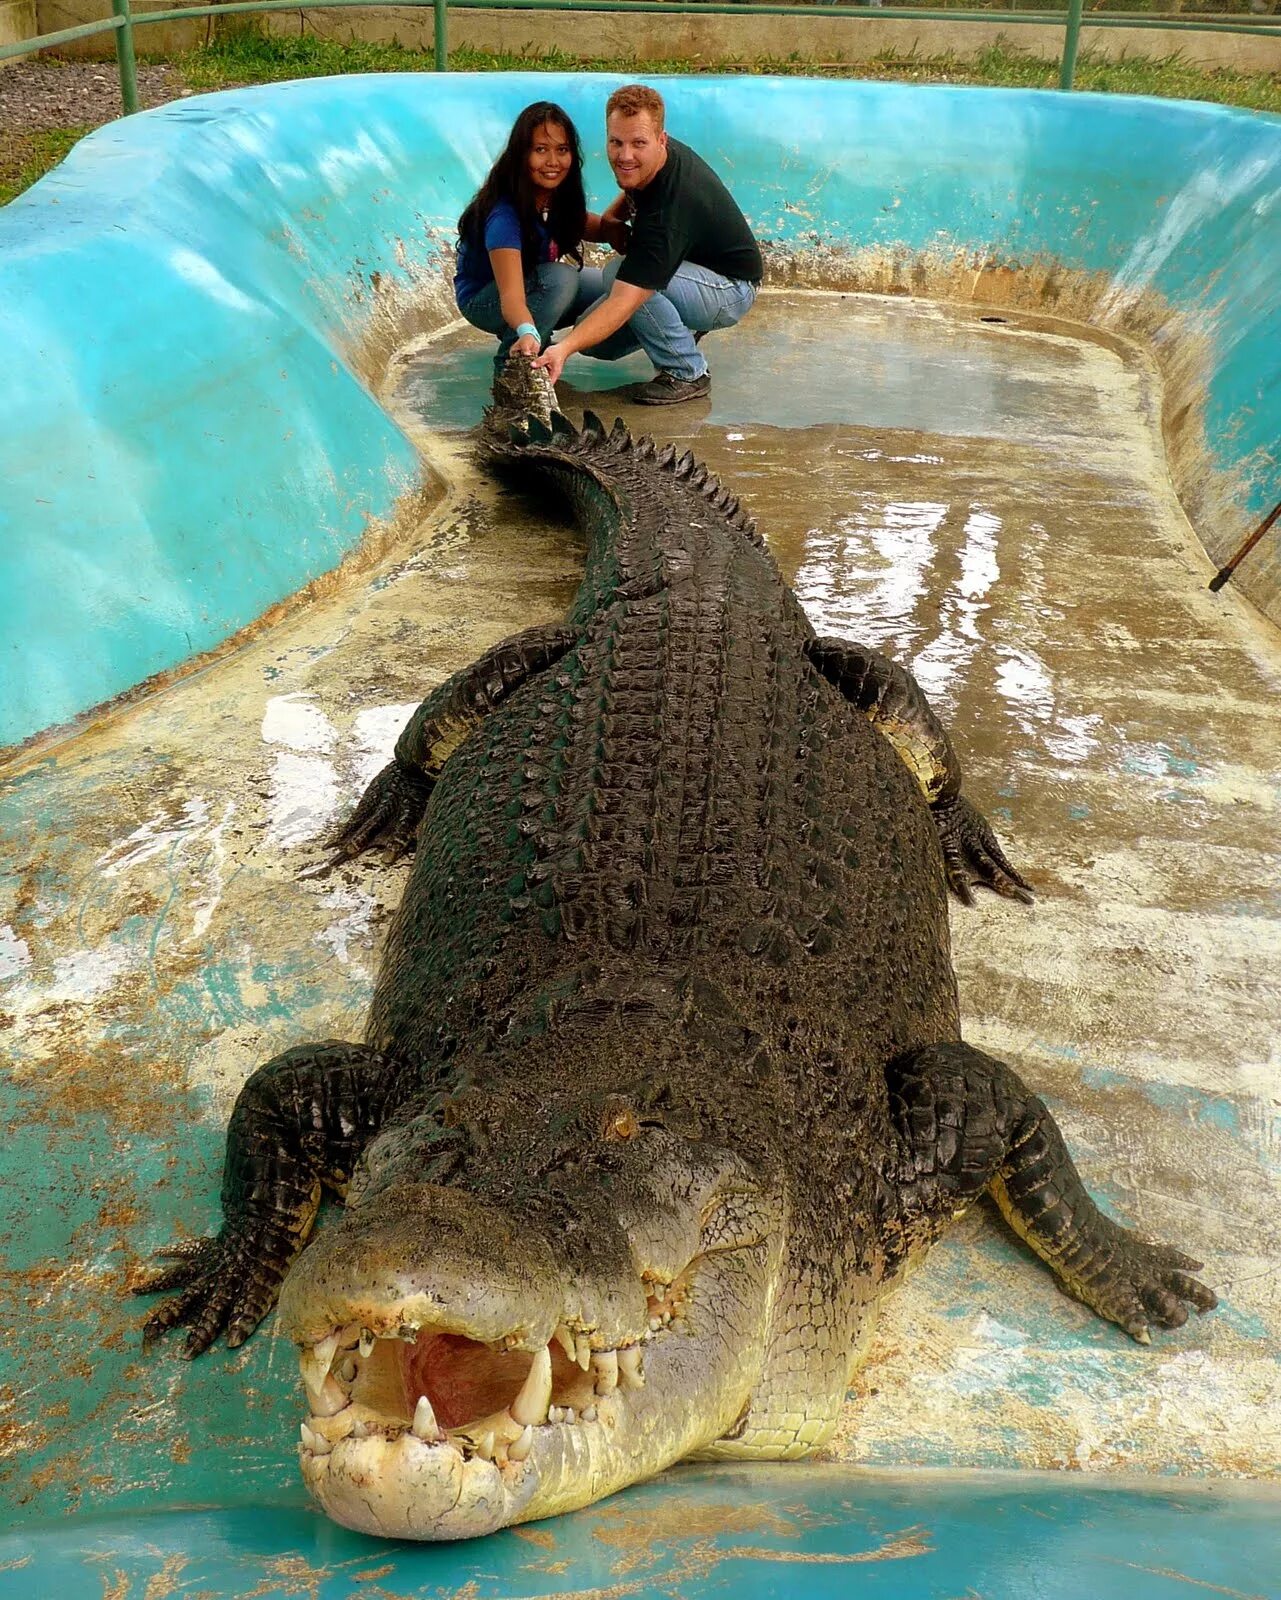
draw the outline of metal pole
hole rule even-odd
[[[121,25],[116,29],[115,44],[124,114],[131,114],[139,110],[135,54],[130,0],[112,0],[113,15],[121,19]]]
[[[1083,0],[1069,0],[1065,26],[1065,37],[1061,65],[1059,87],[1061,91],[1069,91],[1073,89],[1076,64],[1079,47],[1083,8]]]
[[[447,15],[447,0],[433,0],[434,18],[434,41],[435,63],[434,70],[441,72],[448,71]]]
[[[1281,517],[1281,503],[1278,503],[1244,542],[1238,550],[1209,583],[1208,587],[1213,593],[1221,590],[1231,577],[1235,569],[1242,560]]]

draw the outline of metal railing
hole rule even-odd
[[[1272,38],[1281,37],[1277,23],[1172,20],[1120,14],[1083,16],[1083,0],[1069,0],[1066,11],[974,11],[893,6],[822,5],[821,10],[774,4],[673,3],[669,0],[303,0],[239,0],[133,14],[129,0],[111,0],[112,16],[1,46],[0,61],[113,32],[124,114],[138,111],[134,28],[144,25],[241,14],[383,6],[433,7],[434,15],[433,70],[448,71],[448,14],[450,10],[523,10],[676,15],[762,15],[795,17],[805,14],[869,21],[896,18],[930,21],[1043,26],[1061,21],[1064,29],[1059,85],[1064,91],[1073,89],[1082,28],[1120,27],[1179,32],[1225,33]]]

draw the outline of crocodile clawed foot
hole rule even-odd
[[[157,1308],[143,1326],[143,1345],[146,1350],[168,1331],[180,1327],[190,1328],[181,1353],[185,1359],[192,1359],[207,1350],[222,1332],[229,1348],[243,1344],[274,1303],[280,1279],[263,1263],[251,1261],[248,1242],[238,1234],[224,1234],[184,1242],[157,1253],[157,1259],[172,1263],[136,1275],[129,1287],[133,1294],[144,1295],[175,1289],[182,1291]]]
[[[1031,887],[1007,858],[986,818],[964,796],[959,795],[934,807],[932,811],[942,848],[948,885],[960,901],[967,906],[975,904],[971,885],[981,885],[1004,897],[1032,905],[1034,896]]]
[[[1217,1295],[1191,1274],[1201,1268],[1202,1263],[1166,1246],[1148,1243],[1119,1229],[1115,1253],[1104,1272],[1090,1285],[1074,1284],[1067,1286],[1096,1311],[1119,1326],[1139,1343],[1151,1343],[1150,1326],[1169,1329],[1181,1327],[1187,1320],[1190,1308],[1201,1314],[1218,1306]]]
[[[361,854],[375,844],[387,844],[389,860],[396,861],[413,849],[419,825],[433,786],[432,781],[394,759],[371,782],[350,818],[326,839],[326,847],[334,852],[327,863],[330,868]]]

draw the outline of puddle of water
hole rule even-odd
[[[1108,355],[1097,346],[1011,318],[1000,323],[930,303],[851,294],[790,295],[766,293],[739,328],[709,335],[702,348],[714,373],[711,399],[698,420],[714,429],[747,422],[796,429],[831,423],[1011,440],[1091,436],[1100,430],[1089,370]],[[403,366],[399,384],[401,401],[439,427],[458,430],[472,426],[490,374],[495,341],[462,324],[418,350]],[[584,354],[570,359],[565,375],[569,399],[617,393],[653,375],[646,357],[636,354],[619,362],[602,362]]]

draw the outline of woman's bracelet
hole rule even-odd
[[[538,338],[538,330],[535,325],[529,322],[523,322],[516,326],[515,331],[518,337],[531,336]]]

